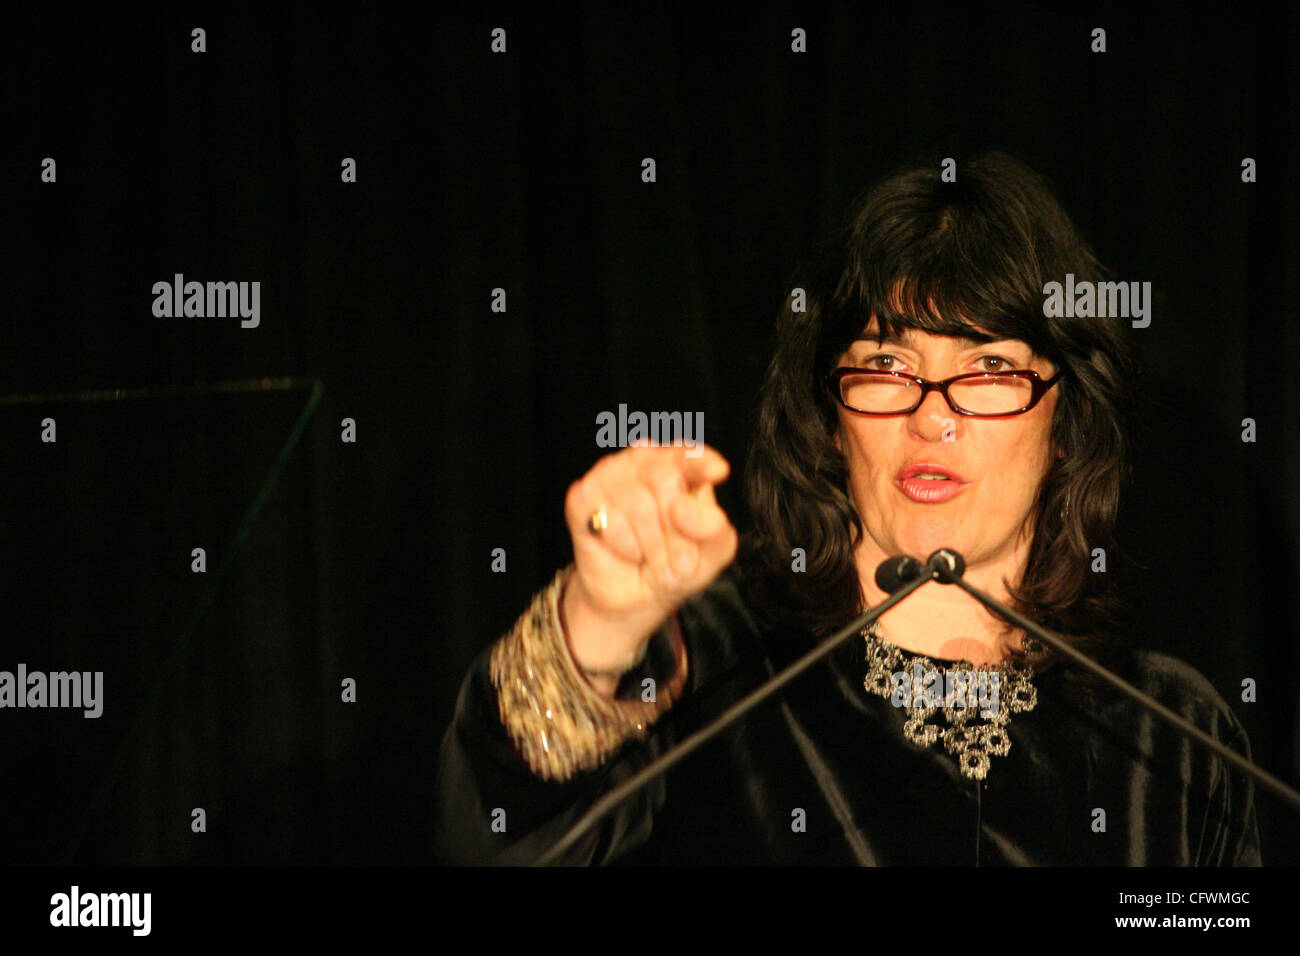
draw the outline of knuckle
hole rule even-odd
[[[649,490],[642,485],[638,485],[631,489],[627,507],[630,513],[639,521],[648,523],[655,522],[657,527],[658,514],[658,508],[654,497]]]
[[[584,496],[585,490],[585,478],[579,478],[570,484],[567,489],[565,497],[565,504],[566,510],[572,511],[576,511]]]
[[[682,473],[673,466],[669,465],[657,469],[647,477],[657,495],[667,502],[679,496],[684,491]]]
[[[659,474],[672,467],[673,463],[672,450],[657,446],[649,446],[644,449],[645,454],[640,457],[639,466],[645,474],[651,475]]]
[[[617,452],[604,455],[596,461],[588,473],[588,477],[596,477],[603,478],[607,476],[618,469],[621,460],[620,456],[622,452]]]

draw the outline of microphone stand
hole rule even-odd
[[[885,601],[804,655],[780,673],[726,709],[718,718],[694,733],[597,801],[560,840],[532,865],[539,866],[550,865],[602,818],[647,783],[683,759],[718,733],[764,701],[931,579],[934,573],[923,574],[927,569],[911,558],[887,559],[877,571],[877,581],[883,585],[887,582],[894,586],[882,587],[893,592]]]
[[[926,565],[934,579],[946,584],[955,584],[1001,616],[1029,632],[1075,663],[1101,678],[1113,687],[1173,726],[1186,736],[1206,746],[1241,771],[1281,798],[1293,808],[1300,811],[1300,793],[1252,762],[1079,651],[1058,636],[964,580],[965,563],[961,555],[950,549],[941,549],[932,555]]]

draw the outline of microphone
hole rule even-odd
[[[677,763],[746,713],[767,700],[783,687],[931,579],[926,567],[914,558],[902,556],[886,560],[877,568],[876,581],[886,580],[896,585],[891,588],[881,587],[891,594],[880,604],[826,640],[727,709],[713,721],[691,735],[595,802],[564,836],[532,865],[539,866],[549,865],[606,815],[642,787]]]
[[[963,557],[957,552],[951,549],[945,548],[933,553],[927,561],[924,567],[932,573],[934,578],[942,583],[954,583],[960,580],[965,570],[965,562]]]
[[[927,567],[911,556],[903,555],[889,558],[880,564],[875,575],[875,582],[880,589],[888,594],[896,592],[905,584],[926,572]]]
[[[944,548],[933,553],[924,566],[932,578],[946,584],[955,584],[1006,620],[1029,632],[1077,664],[1097,675],[1123,694],[1172,725],[1187,737],[1207,747],[1295,808],[1300,810],[1300,793],[1121,678],[1110,670],[1079,651],[1063,639],[964,580],[965,560],[953,549]]]

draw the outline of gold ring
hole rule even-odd
[[[608,516],[605,509],[601,508],[594,511],[588,520],[587,525],[592,534],[599,534],[608,527]]]

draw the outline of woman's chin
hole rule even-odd
[[[943,548],[951,548],[964,554],[963,545],[966,543],[954,527],[946,526],[921,529],[900,537],[900,543],[907,554],[924,559],[934,552]]]

